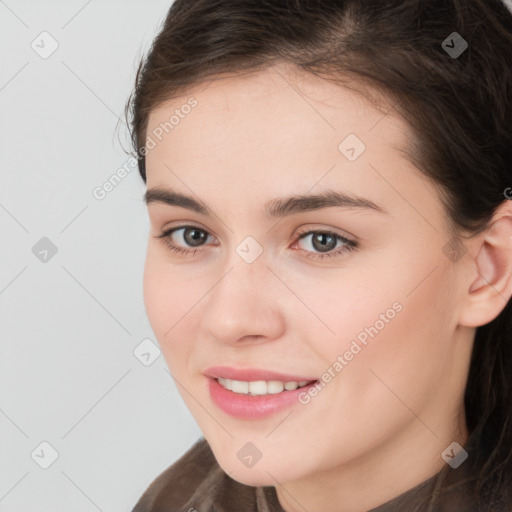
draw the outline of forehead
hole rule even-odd
[[[305,160],[306,165],[314,163],[310,159],[325,151],[337,155],[340,142],[353,133],[368,146],[381,150],[385,148],[406,148],[408,130],[404,121],[390,108],[383,95],[381,106],[372,104],[361,94],[327,81],[291,66],[277,65],[266,69],[247,74],[219,78],[191,87],[183,94],[160,105],[150,113],[146,132],[148,145],[154,146],[146,157],[147,167],[152,168],[154,161],[167,157],[180,158],[186,155],[188,161],[206,156],[211,163],[221,158],[224,162],[234,155],[239,163],[264,163],[266,155],[275,162],[276,156],[293,160],[294,154]],[[363,85],[351,81],[351,87],[357,91],[364,91]]]
[[[185,118],[190,117],[201,118],[202,123],[215,115],[218,121],[216,129],[229,129],[235,122],[238,127],[254,127],[258,124],[270,127],[292,129],[297,121],[301,122],[299,126],[305,133],[307,127],[324,129],[328,131],[341,131],[347,128],[367,130],[376,125],[384,116],[388,117],[387,124],[393,122],[399,129],[406,130],[406,126],[391,108],[391,100],[381,93],[347,77],[343,77],[348,87],[338,85],[293,66],[281,63],[259,70],[237,75],[216,77],[208,81],[188,88],[186,92],[165,102],[153,110],[148,117],[147,136],[168,123],[173,112],[179,115],[179,120],[175,117],[172,130],[165,130],[164,136],[171,131],[176,134],[178,126]],[[193,99],[198,103],[191,110],[188,105]]]
[[[154,142],[146,157],[147,187],[167,186],[217,201],[219,208],[225,208],[224,200],[242,210],[284,193],[302,194],[315,187],[315,192],[330,188],[365,196],[378,204],[396,205],[403,209],[410,208],[405,198],[426,209],[439,208],[437,190],[407,158],[406,151],[410,133],[408,125],[390,106],[390,101],[383,96],[381,106],[367,100],[356,82],[351,82],[349,89],[291,67],[279,66],[241,76],[224,77],[189,88],[185,93],[157,107],[149,116],[147,134]],[[353,146],[360,155],[354,160],[347,158],[347,146]]]

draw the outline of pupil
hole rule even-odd
[[[194,228],[187,228],[184,233],[184,237],[187,243],[192,246],[197,246],[204,242],[205,236],[205,232],[201,230]]]
[[[336,238],[329,234],[321,233],[316,233],[313,238],[313,245],[315,249],[324,252],[334,249],[336,245]]]

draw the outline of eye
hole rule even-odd
[[[301,234],[298,240],[294,245],[298,244],[303,241],[306,241],[304,250],[310,253],[307,257],[311,259],[324,259],[322,258],[337,256],[343,253],[353,251],[358,245],[356,242],[336,233],[328,231],[311,231]]]
[[[302,233],[296,241],[291,247],[304,242],[302,249],[307,255],[307,259],[321,260],[325,258],[341,255],[343,253],[350,252],[359,246],[356,242],[334,232],[316,230]],[[172,227],[156,237],[162,240],[165,245],[172,251],[184,255],[194,255],[202,245],[205,245],[209,238],[213,238],[208,232],[195,226],[190,226]]]
[[[195,253],[196,249],[191,250],[186,247],[194,248],[199,247],[205,243],[208,239],[208,234],[206,231],[194,226],[181,226],[183,227],[174,228],[167,230],[157,237],[158,238],[162,239],[166,246],[170,248],[172,251],[185,254],[190,252]]]

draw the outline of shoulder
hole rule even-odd
[[[200,512],[238,510],[238,506],[243,505],[245,510],[252,510],[256,507],[257,493],[255,488],[238,483],[229,477],[218,464],[209,445],[205,439],[201,438],[180,458],[164,471],[152,482],[138,501],[132,512]]]
[[[222,478],[223,473],[205,439],[201,438],[183,455],[157,477],[153,481],[140,498],[132,512],[155,512],[177,510],[186,504],[204,481],[208,480],[210,484],[217,485]]]

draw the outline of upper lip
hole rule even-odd
[[[233,380],[253,382],[254,381],[269,381],[273,380],[287,382],[316,381],[317,377],[299,376],[290,374],[286,374],[265,369],[251,368],[237,368],[225,366],[214,366],[208,368],[203,372],[205,376],[216,378],[222,377]]]

